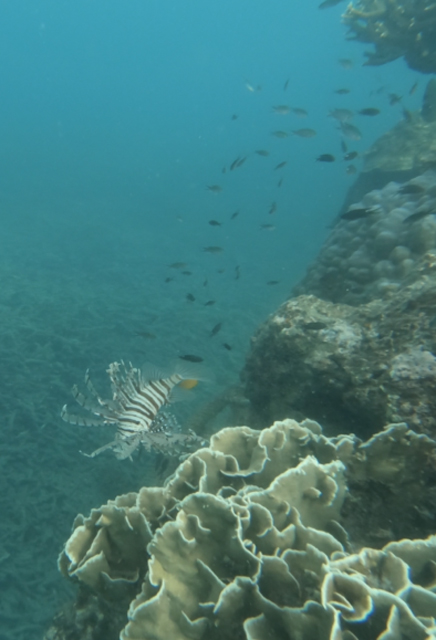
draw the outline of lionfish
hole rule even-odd
[[[177,454],[186,448],[202,446],[205,442],[193,432],[182,433],[175,417],[167,412],[160,410],[166,405],[176,400],[179,389],[192,389],[202,377],[193,377],[191,367],[178,363],[173,374],[167,374],[150,365],[144,365],[143,369],[134,368],[130,362],[128,367],[123,361],[110,364],[108,370],[113,395],[111,400],[102,399],[96,391],[87,370],[85,377],[86,393],[81,392],[76,384],[71,392],[79,406],[88,411],[88,415],[78,415],[70,414],[65,404],[60,415],[68,423],[83,426],[115,425],[117,429],[115,439],[87,456],[94,457],[106,450],[112,449],[118,459],[131,458],[132,453],[142,444],[148,451],[152,449],[168,454]]]

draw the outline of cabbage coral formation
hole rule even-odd
[[[411,69],[426,73],[436,73],[436,4],[430,0],[358,0],[354,6],[351,2],[343,16],[343,22],[348,26],[350,39],[373,44],[375,48],[375,52],[366,52],[367,60],[366,65],[381,65],[403,56]]]
[[[199,450],[182,463],[162,488],[143,488],[137,493],[126,494],[91,512],[90,518],[79,516],[59,561],[61,572],[87,586],[88,608],[93,608],[96,600],[115,603],[136,584],[136,595],[130,603],[127,623],[120,635],[121,640],[191,640],[232,638],[287,640],[392,640],[436,638],[436,576],[433,570],[436,559],[436,535],[425,540],[392,542],[380,550],[365,548],[353,554],[345,531],[338,521],[347,491],[347,474],[396,484],[405,473],[405,449],[413,452],[412,458],[434,456],[436,443],[409,431],[404,424],[392,425],[363,445],[353,436],[324,437],[317,422],[286,420],[260,432],[244,427],[224,429],[212,437],[210,447]],[[68,634],[52,628],[47,638],[108,638],[88,629],[83,631],[83,606],[76,616],[76,636],[70,624]],[[95,612],[87,621],[100,619]]]

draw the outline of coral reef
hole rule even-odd
[[[249,424],[263,426],[289,415],[296,417],[306,416],[319,420],[328,428],[354,432],[364,438],[389,422],[405,421],[412,427],[433,437],[436,433],[436,397],[434,392],[436,377],[436,360],[433,354],[436,348],[436,280],[426,276],[384,300],[379,299],[357,307],[331,303],[311,296],[302,296],[288,300],[254,334],[243,374],[247,396],[251,403]]]
[[[381,65],[403,56],[406,62],[410,68],[424,73],[436,73],[436,5],[426,0],[357,0],[356,4],[350,3],[342,17],[343,22],[348,26],[348,39],[374,44],[374,51],[364,53],[367,57],[366,65]]]
[[[432,271],[436,253],[436,173],[430,170],[403,185],[391,182],[382,189],[369,192],[348,211],[359,211],[362,216],[355,219],[339,218],[315,262],[310,266],[304,279],[294,290],[297,295],[310,293],[328,300],[350,304],[360,304],[378,297],[388,296]]]
[[[416,506],[434,513],[434,496],[430,493],[435,480],[430,471],[436,460],[436,442],[409,430],[405,424],[392,425],[364,444],[350,434],[327,439],[316,422],[286,420],[260,432],[245,427],[225,428],[211,438],[210,446],[192,453],[161,488],[146,487],[108,502],[86,518],[79,516],[58,563],[63,574],[80,582],[78,601],[56,617],[44,640],[67,640],[111,638],[146,640],[240,639],[333,640],[414,638],[425,640],[436,637],[436,605],[435,584],[436,536],[421,540],[403,539],[411,522],[408,513]],[[384,504],[363,504],[359,514],[355,514],[353,487],[359,487],[370,482],[391,493],[392,501],[404,515],[387,534]],[[122,627],[120,607],[132,599]],[[427,515],[427,529],[434,528],[434,515]],[[368,523],[385,531],[369,531]],[[359,535],[349,538],[346,529]]]

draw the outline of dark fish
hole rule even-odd
[[[221,330],[222,326],[222,322],[218,322],[212,329],[210,335],[210,337],[213,337]]]
[[[352,151],[347,153],[344,155],[344,160],[346,161],[350,161],[354,159],[358,156],[358,152],[356,151]]]
[[[333,162],[335,161],[335,157],[331,154],[322,154],[316,158],[316,161],[323,162]]]
[[[223,248],[218,246],[210,246],[204,248],[203,251],[206,252],[213,254],[217,254],[222,252],[223,250]]]
[[[350,207],[345,213],[340,216],[340,218],[345,220],[350,221],[361,219],[377,213],[378,209],[376,208],[354,207]]]
[[[193,302],[195,301],[195,296],[194,298],[193,294],[189,293],[186,296],[186,298],[188,301]]]
[[[343,0],[324,0],[318,7],[318,9],[325,9],[333,7],[340,3]]]
[[[262,224],[261,223],[260,228],[266,230],[271,231],[276,229],[275,225],[271,224]]]
[[[326,328],[327,324],[323,322],[319,322],[313,321],[315,322],[308,322],[303,324],[303,328],[309,330],[321,330]]]
[[[169,264],[170,268],[178,269],[182,269],[186,267],[187,267],[187,263],[181,262],[175,262],[170,265]]]
[[[314,129],[306,128],[301,128],[303,129],[293,130],[293,134],[303,138],[311,138],[315,136],[316,136],[316,132]]]
[[[269,214],[273,214],[275,213],[277,209],[277,205],[276,202],[273,202],[269,210]]]
[[[289,136],[289,133],[285,132],[287,131],[278,130],[272,132],[272,135],[278,138],[285,138]]]
[[[175,279],[172,277],[167,277],[164,282],[167,283],[171,282],[171,281]]]
[[[240,156],[239,156],[231,163],[230,167],[230,171],[233,171],[237,166],[238,161],[240,160]]]
[[[412,86],[409,92],[409,94],[410,96],[414,94],[418,86],[418,82],[415,82]]]
[[[274,170],[277,170],[284,167],[287,163],[287,161],[283,161],[281,162],[274,167]]]
[[[280,179],[277,184],[277,187],[281,188],[279,187],[281,187],[283,182],[283,178],[280,178]]]
[[[247,158],[247,156],[244,157],[238,160],[237,164],[236,165],[237,168],[241,167],[245,162]]]
[[[232,220],[236,218],[239,214],[239,210],[235,211],[231,216],[230,219]]]
[[[428,216],[434,214],[432,215],[436,214],[436,211],[429,210],[427,209],[422,209],[424,210],[419,210],[416,212],[410,215],[403,220],[403,224],[404,223],[410,224],[420,220]]]
[[[359,141],[362,137],[362,135],[359,129],[355,126],[346,122],[341,122],[340,124],[340,128],[343,135],[348,138],[352,140]]]
[[[213,220],[209,220],[209,225],[214,226],[221,226],[221,223],[219,221]]]
[[[372,117],[380,114],[380,110],[377,108],[371,107],[367,107],[369,108],[364,108],[358,111],[357,113],[363,116],[368,116]]]
[[[353,175],[357,173],[357,168],[353,165],[351,164],[346,167],[346,173],[349,175]]]
[[[187,354],[179,356],[180,359],[191,362],[196,363],[198,363],[203,362],[203,358],[199,356],[192,354]]]
[[[238,264],[235,268],[235,280],[238,280],[240,277],[240,267]]]
[[[346,88],[340,88],[334,91],[334,92],[339,95],[345,95],[349,93],[350,93],[350,89]]]
[[[232,119],[233,121],[237,119],[238,119],[239,116],[237,114],[233,114],[231,117],[231,121]]]
[[[227,169],[226,169],[225,165],[222,169],[222,173],[225,174]]]
[[[419,194],[423,193],[425,191],[425,187],[416,183],[406,183],[401,186],[398,191],[403,194],[408,194],[412,195]]]
[[[255,153],[261,156],[265,157],[269,156],[269,152],[266,150],[262,150],[262,149],[260,150],[256,150]]]
[[[192,272],[188,270],[185,270],[181,272],[183,275],[190,276],[192,275]]]
[[[394,93],[390,93],[389,95],[388,93],[388,98],[390,106],[394,106],[394,105],[399,103],[402,99],[402,96],[398,96],[400,95]]]
[[[283,89],[285,91],[287,90],[289,83],[290,79],[287,79],[284,84]]]
[[[157,336],[153,333],[145,331],[136,331],[135,330],[134,335],[145,339],[156,339]]]
[[[279,281],[275,280],[271,280],[266,283],[268,285],[275,285],[279,284]]]
[[[222,187],[219,185],[207,185],[206,188],[206,190],[208,190],[216,194],[222,191]]]
[[[346,58],[342,58],[338,60],[338,63],[345,69],[351,69],[353,66],[353,61],[350,59]]]
[[[206,287],[208,284],[208,280],[206,277],[203,282],[203,286]]]
[[[206,302],[204,306],[210,306],[214,305],[216,301],[214,300],[210,300]]]
[[[232,349],[232,347],[227,343],[222,343],[222,346],[229,351],[233,350]]]

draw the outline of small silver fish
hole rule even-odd
[[[359,141],[362,137],[362,134],[359,129],[355,126],[346,122],[340,122],[340,129],[343,135],[347,138],[355,141]]]
[[[345,108],[335,108],[337,109],[330,110],[328,115],[333,118],[339,121],[340,122],[345,122],[353,118],[353,111],[350,110]]]
[[[274,113],[278,114],[279,115],[286,115],[290,113],[291,109],[288,105],[278,105],[272,107]]]
[[[306,128],[301,128],[303,129],[293,130],[293,134],[303,138],[311,138],[317,135],[317,133],[314,129]]]

